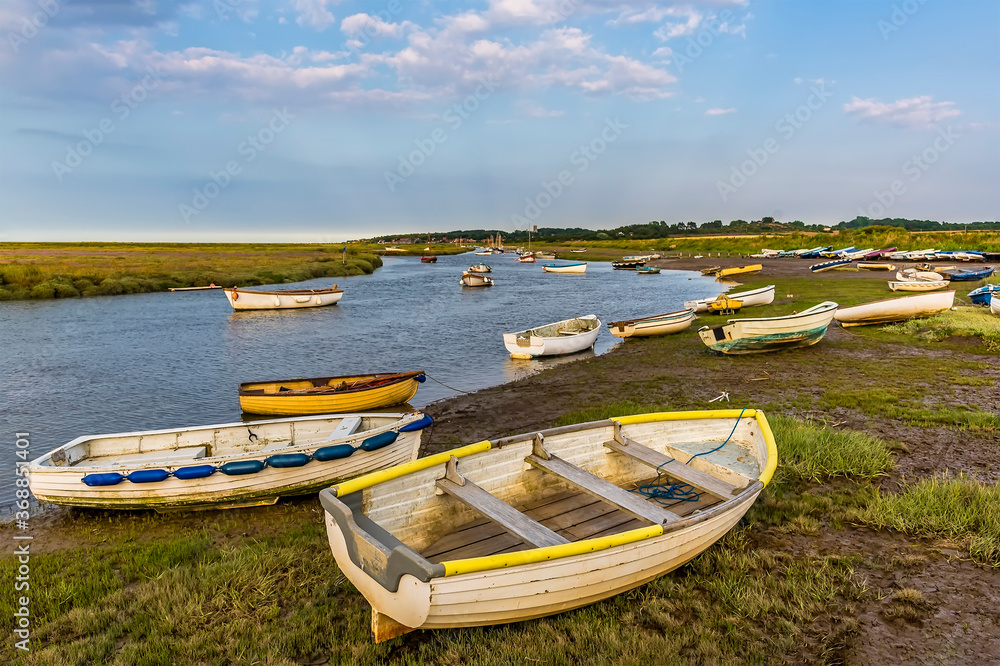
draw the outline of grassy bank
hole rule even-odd
[[[369,274],[382,265],[381,257],[349,245],[346,254],[341,253],[342,245],[252,244],[32,243],[5,243],[0,246],[0,300],[67,298],[165,291],[170,288],[210,285],[241,286],[290,283],[317,278]]]

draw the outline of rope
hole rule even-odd
[[[426,373],[423,374],[428,378],[432,380],[450,390],[465,394],[471,394],[472,392],[459,389],[455,388],[444,383],[440,381]]]
[[[677,459],[671,458],[657,467],[657,477],[651,484],[640,486],[632,491],[633,492],[653,500],[664,506],[682,501],[689,502],[697,502],[701,495],[688,483],[667,483],[661,482],[661,478],[666,474],[661,468]],[[740,422],[746,409],[743,407],[732,430],[726,440],[713,449],[692,455],[687,464],[696,458],[719,450],[730,440]]]

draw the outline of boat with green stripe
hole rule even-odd
[[[838,303],[826,301],[801,312],[779,317],[732,319],[721,325],[701,327],[698,332],[702,340],[711,350],[727,354],[744,354],[768,352],[814,345],[823,338],[838,308]]]

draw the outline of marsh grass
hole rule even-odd
[[[984,483],[964,475],[952,477],[935,477],[906,484],[897,494],[879,490],[869,500],[866,507],[852,514],[854,520],[877,529],[891,529],[908,534],[952,540],[968,551],[974,560],[1000,568],[1000,485]]]
[[[883,332],[904,336],[914,336],[930,342],[938,342],[950,336],[961,336],[981,338],[987,350],[993,353],[1000,353],[1000,319],[990,313],[988,309],[969,306],[960,306],[954,310],[927,318],[914,320],[880,327]]]
[[[0,300],[65,298],[155,292],[177,287],[204,286],[211,284],[248,286],[297,282],[318,278],[369,274],[382,265],[380,256],[351,245],[345,256],[340,252],[342,245],[270,244],[144,244],[114,243],[48,244],[9,243],[0,246]]]

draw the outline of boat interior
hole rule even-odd
[[[413,377],[421,373],[394,373],[362,376],[345,376],[298,379],[242,384],[239,393],[246,396],[279,394],[286,395],[311,395],[331,393],[347,393],[368,390],[388,385],[401,380]]]
[[[527,339],[531,337],[537,337],[548,338],[579,334],[584,332],[591,331],[598,327],[598,320],[595,318],[576,318],[547,325],[517,333],[516,337],[520,339]]]

